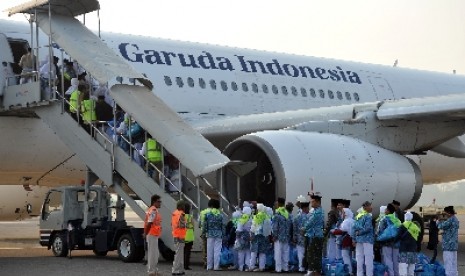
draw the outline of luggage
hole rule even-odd
[[[332,262],[330,262],[327,258],[323,258],[322,263],[322,265],[323,275],[330,276],[345,276],[349,275],[347,267],[346,267],[342,261],[343,260],[336,260]]]
[[[226,246],[223,246],[221,251],[220,258],[220,266],[229,266],[234,264],[234,254],[230,248]]]

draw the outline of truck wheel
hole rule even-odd
[[[66,257],[68,254],[68,247],[65,235],[63,234],[57,233],[59,234],[54,235],[52,242],[52,246],[51,246],[54,256],[59,257]]]
[[[126,233],[121,236],[118,241],[118,255],[120,259],[124,262],[134,262],[136,259],[138,254],[136,245],[133,238],[130,234]]]
[[[102,256],[102,257],[107,255],[108,251],[98,251],[94,249],[93,251],[96,256]]]

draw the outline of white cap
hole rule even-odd
[[[409,211],[407,211],[404,216],[404,220],[407,221],[412,221],[413,217],[413,214]]]
[[[384,214],[386,209],[387,209],[387,206],[380,206],[380,214]]]
[[[301,202],[308,202],[308,198],[307,200],[306,197],[302,195],[299,195],[296,200],[296,201]]]
[[[262,203],[258,203],[257,206],[257,210],[260,212],[264,212],[265,211],[265,207]]]

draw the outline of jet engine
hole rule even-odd
[[[423,185],[419,168],[413,161],[406,157],[363,141],[341,135],[283,130],[281,131],[266,131],[249,134],[238,138],[232,142],[225,148],[224,153],[232,160],[238,160],[258,163],[257,167],[237,181],[233,174],[228,173],[223,180],[225,191],[232,204],[236,204],[240,201],[249,200],[255,200],[271,206],[277,197],[284,197],[289,201],[294,202],[299,195],[307,196],[309,192],[321,192],[323,207],[329,211],[330,199],[351,199],[351,208],[356,209],[366,201],[372,201],[375,215],[379,212],[379,206],[388,204],[395,199],[401,203],[401,208],[409,208],[414,205],[421,195]]]

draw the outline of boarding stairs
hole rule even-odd
[[[101,83],[114,83],[117,78],[125,80],[136,79],[142,85],[116,84],[110,87],[110,94],[117,104],[139,123],[143,129],[179,160],[182,167],[185,190],[187,194],[181,190],[175,195],[165,192],[164,188],[148,175],[146,171],[133,161],[132,154],[133,144],[129,155],[98,127],[92,126],[90,134],[79,125],[64,109],[65,101],[61,95],[56,96],[56,100],[41,101],[36,99],[25,104],[15,104],[5,109],[15,107],[32,109],[89,168],[88,180],[92,179],[89,175],[93,174],[116,192],[137,214],[143,220],[146,210],[139,205],[132,195],[132,192],[149,207],[152,194],[161,195],[162,203],[161,212],[163,219],[163,230],[162,238],[169,247],[173,248],[170,220],[171,214],[176,208],[176,201],[181,197],[191,204],[195,219],[213,195],[221,200],[224,212],[229,214],[232,209],[226,197],[218,191],[217,186],[209,183],[203,176],[214,173],[228,164],[229,160],[207,140],[186,123],[160,99],[152,93],[153,84],[144,76],[135,70],[74,17],[90,10],[86,9],[73,12],[71,5],[63,10],[61,5],[51,6],[42,3],[37,7],[32,0],[31,5],[17,8],[13,13],[25,13],[34,14],[35,23],[90,74]],[[37,82],[32,82],[30,94],[40,95],[40,89]],[[66,0],[50,0],[55,4]],[[201,231],[195,231],[198,239]],[[187,178],[188,174],[195,178]],[[17,90],[24,85],[18,85]],[[168,178],[163,182],[169,182]]]

